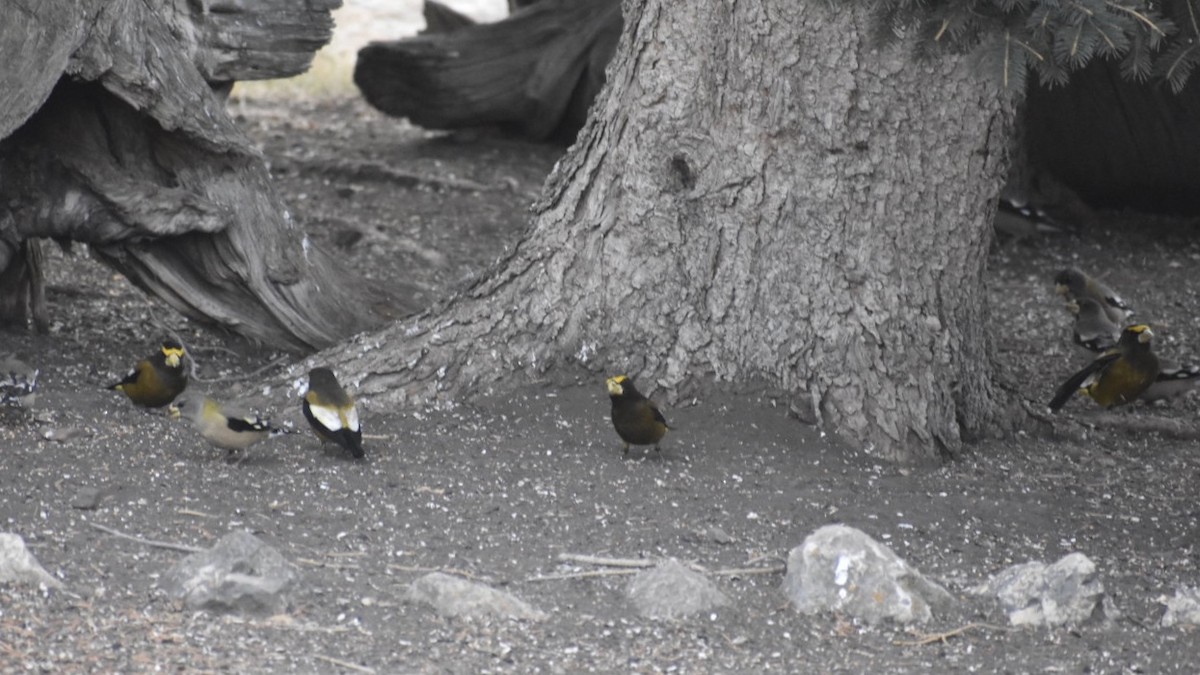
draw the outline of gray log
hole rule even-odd
[[[447,129],[495,125],[538,140],[554,137],[572,139],[585,120],[587,110],[604,83],[604,69],[613,54],[622,27],[619,0],[543,0],[497,23],[472,25],[447,33],[431,33],[393,42],[375,42],[360,50],[353,79],[369,103],[390,115],[406,117],[426,128]]]

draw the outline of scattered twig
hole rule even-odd
[[[339,667],[358,672],[373,674],[377,672],[374,669],[356,664],[355,663],[332,657],[319,654],[314,654],[312,658],[332,664]]]
[[[950,638],[959,636],[973,629],[988,629],[1008,632],[1010,628],[984,623],[975,623],[973,622],[952,630],[938,633],[926,634],[915,640],[894,640],[893,644],[901,646],[922,646],[937,642],[944,642]]]
[[[207,550],[203,548],[169,542],[147,539],[127,534],[94,522],[87,523],[92,527],[113,536],[135,542],[147,546],[177,551],[187,553],[195,553]]]
[[[382,434],[362,434],[362,439],[373,440],[388,440],[392,439],[392,435]]]
[[[751,567],[720,569],[709,573],[715,576],[725,576],[736,577],[763,574],[773,574],[786,572],[786,565],[775,565],[767,567]]]
[[[528,578],[528,582],[536,582],[566,580],[629,575],[635,574],[648,566],[640,566],[636,568],[626,567],[626,568],[602,570],[593,570],[580,572],[551,574]],[[695,565],[688,565],[694,569],[716,576],[746,576],[760,574],[769,574],[786,572],[786,566],[736,568],[717,570],[709,572]]]
[[[532,582],[537,582],[592,578],[599,577],[620,576],[636,574],[640,570],[634,569],[611,569],[607,570],[592,570],[583,572],[552,574],[529,578],[527,581]]]
[[[314,567],[321,567],[337,569],[362,569],[359,565],[351,563],[326,562],[305,558],[297,558],[297,562]]]
[[[613,567],[636,568],[644,568],[653,567],[659,564],[655,561],[643,559],[633,559],[611,558],[569,553],[560,553],[557,558],[562,561]]]
[[[184,515],[205,518],[212,518],[213,516],[209,514],[203,512],[187,509],[177,509],[177,514]]]
[[[485,579],[467,571],[456,568],[439,567],[412,566],[393,564],[388,564],[387,568],[395,571],[425,573],[439,572],[463,577],[475,581],[485,581]]]
[[[273,369],[289,361],[292,357],[288,355],[283,355],[271,361],[265,365],[251,372],[238,375],[233,375],[225,377],[207,379],[195,377],[196,381],[207,384],[242,381],[252,379],[266,371]]]
[[[1080,416],[1076,422],[1099,429],[1107,429],[1139,435],[1154,433],[1177,440],[1193,441],[1200,439],[1200,428],[1185,421],[1156,416],[1139,416],[1110,413],[1103,413],[1092,416]]]

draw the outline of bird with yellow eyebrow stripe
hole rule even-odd
[[[628,455],[630,445],[655,445],[655,450],[669,427],[663,415],[654,402],[639,392],[630,378],[624,375],[617,375],[606,380],[607,389],[612,403],[611,417],[615,429],[624,443],[624,453]]]
[[[1127,404],[1136,399],[1159,378],[1160,364],[1158,357],[1151,351],[1152,332],[1148,325],[1138,324],[1124,328],[1116,346],[1104,352],[1082,369],[1071,376],[1058,388],[1048,407],[1053,411],[1059,410],[1077,391],[1081,391],[1105,408]]]
[[[320,441],[335,443],[351,453],[357,459],[362,459],[365,454],[361,442],[362,434],[354,399],[341,387],[332,371],[324,366],[311,369],[308,378],[308,387],[302,398],[302,411]]]
[[[187,387],[188,377],[183,362],[186,352],[182,344],[174,339],[167,339],[162,343],[160,351],[142,360],[120,381],[108,386],[108,389],[122,392],[135,404],[142,407],[155,408],[165,406],[173,401]]]
[[[187,420],[206,441],[215,447],[225,449],[229,457],[269,437],[283,434],[284,430],[274,427],[268,419],[236,404],[223,404],[203,394],[190,393],[173,402],[168,409],[172,418]],[[244,453],[238,463],[247,457]]]

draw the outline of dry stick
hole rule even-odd
[[[472,580],[481,580],[482,578],[467,571],[455,568],[443,567],[410,566],[394,564],[388,564],[387,568],[391,570],[407,572],[423,572],[427,573],[438,572],[459,576]]]
[[[349,563],[325,562],[304,558],[297,558],[297,562],[314,567],[321,567],[335,569],[361,569],[360,565]]]
[[[894,640],[893,644],[900,646],[922,646],[937,642],[943,642],[950,638],[961,635],[972,629],[989,629],[1003,631],[1008,631],[1011,629],[1005,627],[984,623],[971,623],[949,631],[924,635],[924,636],[916,640]]]
[[[595,570],[582,572],[553,574],[529,578],[527,581],[535,582],[565,580],[601,577],[631,575],[639,572],[635,569],[615,569],[611,570]]]
[[[613,569],[609,570],[596,570],[580,572],[552,574],[529,578],[528,582],[535,582],[580,579],[601,577],[630,575],[638,573],[639,569]],[[781,573],[786,571],[786,566],[779,565],[770,567],[738,568],[716,570],[707,573],[716,576],[747,576],[751,575]]]
[[[786,565],[774,565],[776,566],[764,567],[731,568],[716,570],[709,573],[715,576],[742,576],[762,574],[767,574],[782,573],[786,572]]]
[[[373,674],[377,672],[374,669],[343,660],[319,654],[314,654],[312,658],[319,660],[347,669],[359,672]]]
[[[1195,440],[1200,439],[1200,430],[1194,425],[1178,420],[1155,416],[1151,417],[1134,416],[1111,413],[1103,413],[1093,416],[1079,416],[1076,421],[1081,424],[1099,429],[1109,429],[1140,434],[1149,433],[1156,433],[1169,438],[1180,440]]]
[[[127,534],[105,526],[92,522],[88,522],[90,526],[101,531],[117,537],[135,542],[144,545],[157,548],[161,548],[186,553],[195,553],[207,550],[207,549],[169,542],[147,539]]]
[[[562,561],[613,567],[642,569],[652,567],[658,564],[656,561],[639,559],[610,558],[568,553],[560,553],[557,558]],[[712,571],[707,570],[701,566],[693,563],[687,563],[688,567],[697,571],[718,576],[743,576],[747,575],[780,573],[786,571],[786,566],[730,568]],[[591,572],[584,572],[542,576],[530,579],[532,581],[583,578],[598,576],[607,576],[632,572],[601,573]]]
[[[653,567],[659,563],[651,560],[639,559],[632,559],[610,558],[568,553],[560,553],[557,558],[563,561],[604,566],[634,568],[644,568]]]

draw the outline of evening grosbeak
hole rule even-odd
[[[36,399],[36,387],[39,370],[32,368],[14,356],[10,355],[0,359],[0,405],[7,406],[29,408]]]
[[[1099,303],[1089,297],[1080,297],[1067,302],[1067,308],[1075,317],[1073,328],[1073,336],[1074,342],[1084,348],[1094,352],[1104,352],[1116,345],[1121,333],[1121,326],[1113,322]]]
[[[308,385],[302,399],[302,411],[318,438],[323,442],[335,443],[351,453],[355,458],[360,459],[365,456],[361,441],[362,434],[354,399],[341,387],[332,371],[324,366],[311,369],[308,376]]]
[[[1068,300],[1077,300],[1083,298],[1089,298],[1098,303],[1105,312],[1111,322],[1119,326],[1123,326],[1128,318],[1134,313],[1132,308],[1118,295],[1111,289],[1099,281],[1074,268],[1070,268],[1059,272],[1055,278],[1056,292],[1064,296]]]
[[[163,342],[158,352],[142,360],[120,381],[109,386],[108,389],[122,392],[136,405],[153,408],[162,407],[172,402],[186,387],[188,379],[183,362],[186,352],[183,346],[177,340],[169,339]]]
[[[624,443],[624,453],[628,454],[630,445],[654,445],[658,450],[658,444],[669,428],[664,417],[654,402],[640,393],[635,387],[633,381],[625,375],[617,375],[606,380],[607,388],[612,404],[611,416],[615,430]]]
[[[170,415],[176,419],[182,418],[190,422],[203,438],[213,446],[227,450],[232,455],[235,451],[244,449],[270,436],[284,432],[271,426],[270,421],[254,413],[232,406],[226,406],[207,396],[197,393],[189,393],[178,400],[169,407]]]
[[[1081,390],[1104,408],[1126,404],[1138,398],[1158,377],[1160,370],[1159,360],[1151,350],[1150,344],[1153,334],[1148,325],[1140,324],[1127,327],[1123,330],[1116,346],[1100,355],[1081,370],[1070,377],[1059,387],[1048,407],[1053,411],[1059,410],[1075,392]]]

